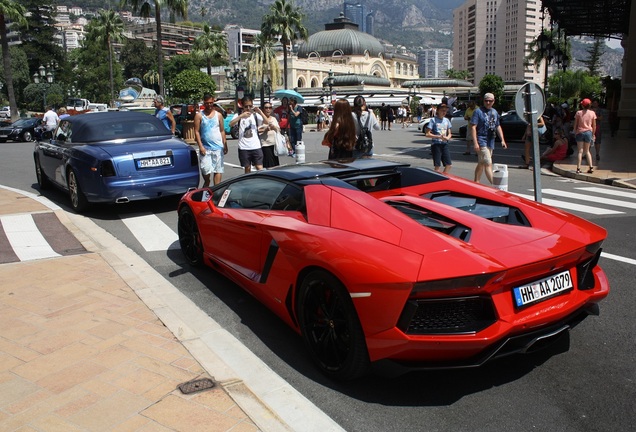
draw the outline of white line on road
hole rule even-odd
[[[162,251],[179,248],[178,241],[178,236],[172,228],[171,228],[155,215],[146,215],[129,217],[125,216],[120,216],[121,219],[135,237],[146,251]]]
[[[546,198],[543,198],[541,203],[568,210],[571,210],[598,215],[624,214],[624,212],[606,209],[587,205],[571,203],[563,201]],[[514,194],[527,199],[534,200],[534,197],[530,195],[514,193]]]
[[[554,195],[560,198],[568,198],[577,199],[583,201],[589,201],[593,202],[597,204],[605,204],[619,207],[623,207],[632,209],[636,209],[636,202],[630,202],[594,196],[583,194],[569,192],[552,189],[545,189],[541,191],[545,194]]]
[[[617,188],[613,188],[587,187],[574,188],[580,190],[597,193],[628,198],[636,200],[636,193],[626,191],[622,190],[617,190]]]
[[[604,252],[602,252],[601,255],[602,257],[622,262],[634,265],[636,265],[636,260],[634,259],[624,257]]]

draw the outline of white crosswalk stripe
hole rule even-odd
[[[580,190],[584,191],[620,197],[632,199],[636,201],[636,192],[630,192],[626,190],[622,189],[613,188],[611,189],[607,188],[595,187],[577,187],[576,190]]]
[[[604,204],[612,206],[632,209],[636,209],[636,202],[630,202],[616,199],[606,198],[590,195],[571,192],[564,191],[553,189],[543,189],[541,193],[548,195],[554,195],[560,198],[567,198],[574,199],[582,201],[592,202],[596,204]]]
[[[589,204],[580,204],[547,198],[542,198],[541,202],[548,205],[566,210],[578,211],[579,212],[597,215],[604,215],[623,214],[624,212],[602,208],[588,205]],[[534,196],[530,195],[516,193],[514,194],[527,199],[534,200]]]
[[[179,248],[177,233],[154,214],[129,217],[131,216],[121,217],[124,223],[146,251],[162,251]]]
[[[23,214],[19,215],[12,215],[0,216],[0,222],[7,238],[16,256],[22,261],[41,259],[62,256],[55,252],[39,230],[30,214]]]

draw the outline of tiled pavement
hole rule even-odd
[[[0,215],[54,215],[82,242],[83,247],[75,248],[70,255],[0,264],[0,431],[255,431],[260,430],[225,389],[233,383],[217,383],[212,389],[185,395],[176,387],[181,383],[200,378],[212,378],[139,297],[131,287],[103,256],[106,252],[94,244],[69,221],[64,212],[52,210],[34,200],[5,189],[0,189]]]

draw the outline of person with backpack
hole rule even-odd
[[[447,104],[438,104],[436,111],[436,115],[426,124],[426,137],[432,138],[431,150],[433,157],[435,171],[440,171],[443,162],[444,167],[444,173],[449,172],[452,166],[448,142],[452,137],[450,120],[445,116],[448,109]]]
[[[302,140],[303,125],[302,118],[303,108],[297,103],[297,99],[294,97],[290,97],[289,116],[289,125],[290,141],[292,149],[291,157],[295,155],[295,150],[297,142]]]
[[[357,140],[355,123],[353,119],[351,106],[347,99],[341,98],[335,102],[334,107],[333,117],[328,130],[323,137],[322,145],[329,147],[329,152],[328,159],[349,159],[353,157],[354,150]]]
[[[368,109],[365,98],[359,95],[354,98],[354,102],[352,112],[356,130],[356,144],[353,153],[353,158],[365,157],[369,157],[373,156],[373,139],[372,130],[380,130],[380,126],[374,113]]]

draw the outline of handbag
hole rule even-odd
[[[276,132],[275,145],[276,154],[279,156],[284,156],[288,155],[288,151],[287,146],[286,139],[285,135],[281,134],[280,132]]]

